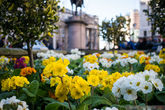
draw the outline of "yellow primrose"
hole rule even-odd
[[[85,62],[89,62],[93,64],[94,63],[98,63],[98,58],[94,55],[86,55],[85,57],[84,55],[85,61]]]
[[[158,65],[155,65],[149,64],[145,66],[145,70],[152,70],[156,72],[160,72],[160,69]]]

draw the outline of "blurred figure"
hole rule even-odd
[[[165,49],[165,38],[164,38],[161,44],[163,49],[164,47]]]
[[[139,39],[136,45],[136,49],[139,50],[146,50],[146,38],[139,38]]]
[[[119,50],[123,50],[127,49],[127,42],[122,42],[124,43],[120,43],[119,46]]]
[[[5,43],[5,38],[1,38],[0,41],[0,47],[4,47]]]
[[[148,50],[152,50],[153,44],[152,37],[148,37],[146,43],[146,49]]]
[[[127,44],[127,49],[135,50],[136,49],[135,44],[131,39]]]
[[[155,51],[156,51],[158,47],[160,44],[159,40],[157,39],[159,38],[154,38],[153,41],[153,45],[152,50]]]

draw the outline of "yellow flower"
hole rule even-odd
[[[10,61],[10,59],[4,56],[1,56],[0,59],[0,65],[4,66],[5,65],[9,63]]]
[[[69,88],[67,87],[66,86],[64,83],[59,83],[56,88],[55,91],[55,97],[56,97],[58,101],[63,102],[68,99],[67,96],[69,92]]]
[[[86,55],[85,57],[84,55],[85,61],[85,62],[89,62],[93,64],[96,63],[98,63],[98,58],[94,55]]]
[[[160,51],[159,56],[159,57],[165,59],[165,48],[164,48]]]
[[[14,76],[11,78],[7,78],[9,79],[2,80],[1,85],[2,86],[1,90],[4,91],[9,91],[17,88],[18,87],[22,87],[26,84],[29,84],[29,82],[26,77]]]
[[[53,37],[51,33],[50,32],[46,33],[49,35],[47,36]]]
[[[125,72],[123,73],[122,74],[122,78],[123,76],[128,77],[130,75],[134,75],[134,73],[130,72]]]
[[[69,64],[69,60],[65,59],[64,60],[60,59],[59,60],[55,62],[51,62],[51,63],[47,65],[43,71],[43,75],[47,77],[48,78],[51,76],[63,76],[68,72],[67,67]]]
[[[143,55],[140,59],[140,64],[144,63],[145,61],[145,57]]]
[[[112,76],[110,75],[109,75],[103,79],[101,88],[99,89],[104,90],[104,88],[109,87],[107,88],[112,88],[112,82],[113,84],[112,80]]]
[[[72,85],[71,83],[72,86],[76,84],[80,89],[81,87],[82,92],[83,92],[87,95],[90,91],[90,87],[87,81],[82,78],[83,77],[75,76],[72,81]],[[71,90],[72,92],[72,88],[71,86]]]
[[[25,59],[25,63],[28,64],[29,62],[29,57],[27,56],[23,56],[21,57]]]
[[[165,59],[164,59],[160,61],[159,64],[165,64]]]
[[[99,85],[99,77],[96,75],[89,75],[88,77],[87,75],[87,80],[89,84],[95,87]]]
[[[74,84],[74,85],[71,90],[71,97],[74,99],[78,99],[84,96],[84,93],[81,89],[77,84]]]
[[[145,66],[145,70],[152,70],[156,72],[160,72],[160,70],[159,66],[150,64],[149,64]]]
[[[123,53],[122,58],[125,59],[123,58],[128,58],[129,55],[127,53]]]
[[[56,58],[54,57],[49,57],[49,59],[45,59],[42,61],[42,65],[46,66],[47,65],[51,63],[51,62],[55,62],[56,60]]]
[[[36,70],[35,69],[30,67],[26,67],[26,68],[21,69],[20,75],[22,76],[31,75],[32,73],[36,73]]]

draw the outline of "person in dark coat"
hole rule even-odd
[[[144,38],[139,38],[139,40],[136,45],[136,49],[139,50],[146,50],[146,39]]]
[[[4,47],[5,43],[4,45],[5,39],[6,38],[2,38],[0,41],[0,47]]]

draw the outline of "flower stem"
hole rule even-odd
[[[69,100],[68,101],[69,109],[72,110],[71,104]]]
[[[148,109],[147,106],[148,105],[147,100],[147,93],[145,96],[145,104],[146,110]]]
[[[135,104],[137,110],[139,110],[136,100],[134,100],[134,104]]]

